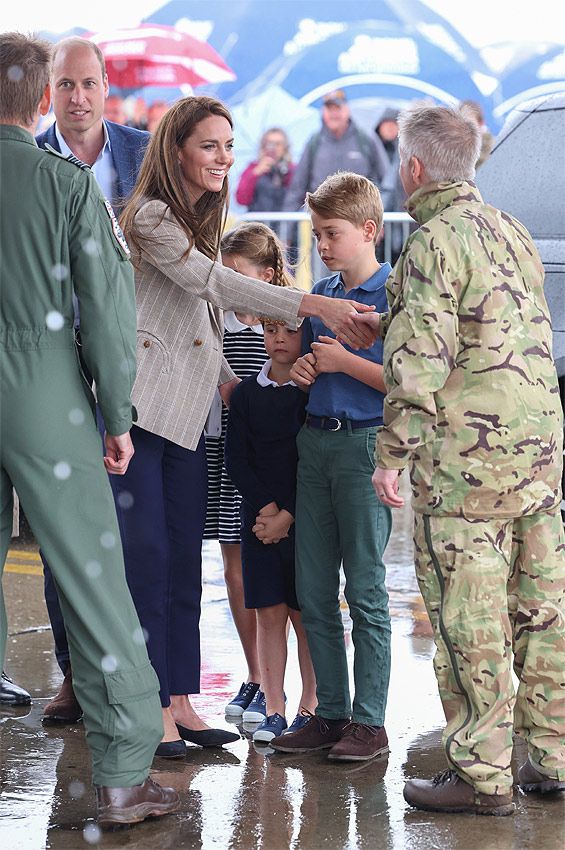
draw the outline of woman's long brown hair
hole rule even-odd
[[[204,96],[191,96],[178,100],[162,118],[147,148],[134,190],[124,209],[120,219],[121,226],[131,248],[134,262],[141,252],[144,239],[151,238],[140,234],[135,222],[135,217],[141,206],[149,200],[160,200],[166,204],[187,236],[190,247],[194,246],[211,259],[216,258],[227,211],[229,192],[227,175],[220,192],[206,191],[193,206],[185,190],[178,154],[179,149],[201,121],[213,115],[224,117],[233,128],[232,118],[227,108],[219,100]]]

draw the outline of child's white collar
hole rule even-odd
[[[263,387],[272,386],[276,388],[283,386],[297,386],[293,381],[289,381],[282,385],[279,384],[272,380],[268,377],[268,373],[272,365],[272,360],[268,359],[263,366],[261,370],[257,376],[257,381],[259,385]]]

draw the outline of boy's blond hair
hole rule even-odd
[[[307,192],[305,205],[307,209],[324,219],[343,219],[358,227],[362,227],[367,220],[373,220],[376,225],[376,237],[382,228],[383,218],[383,205],[380,193],[376,186],[366,177],[350,172],[338,172],[327,177],[313,193]]]

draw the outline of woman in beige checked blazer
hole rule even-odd
[[[226,404],[237,380],[222,356],[224,308],[278,318],[296,327],[298,316],[317,315],[345,341],[357,347],[372,343],[352,320],[360,304],[281,288],[240,275],[218,263],[218,249],[228,198],[227,174],[234,160],[232,119],[223,104],[208,97],[188,97],[177,102],[163,117],[149,145],[135,189],[121,219],[135,267],[138,322],[138,369],[133,395],[139,418],[131,433],[136,452],[126,475],[113,485],[124,550],[127,578],[148,645],[149,655],[160,679],[165,735],[156,755],[184,757],[186,740],[205,746],[216,746],[238,738],[225,730],[208,728],[193,709],[187,695],[200,692],[199,624],[201,587],[201,547],[207,499],[207,473],[203,429],[217,386]]]

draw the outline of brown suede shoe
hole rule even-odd
[[[45,707],[42,718],[42,722],[46,725],[59,725],[78,722],[81,718],[83,713],[80,705],[75,695],[72,683],[72,675],[71,666],[69,665],[59,692]]]
[[[274,737],[268,745],[278,751],[290,753],[299,753],[313,751],[332,747],[341,737],[343,731],[349,724],[349,719],[326,719],[318,715],[310,714],[310,717],[303,727],[295,732]]]
[[[512,794],[485,795],[475,790],[472,785],[466,782],[453,770],[446,770],[431,780],[409,780],[404,787],[404,798],[411,805],[422,810],[450,813],[472,813],[482,815],[489,815],[501,816],[513,814],[515,808],[512,798]]]
[[[96,787],[98,822],[101,826],[109,826],[117,824],[128,824],[141,822],[148,817],[157,817],[176,811],[180,805],[180,798],[178,794],[173,788],[161,786],[148,777],[142,784],[130,787],[115,787],[100,786]]]
[[[519,787],[526,792],[540,792],[544,794],[549,793],[565,791],[565,781],[561,781],[543,774],[528,760],[519,769],[518,775],[519,781]]]
[[[351,722],[345,729],[341,738],[332,748],[327,757],[332,760],[353,761],[363,761],[371,759],[389,752],[388,739],[384,727],[377,727],[361,723]]]

